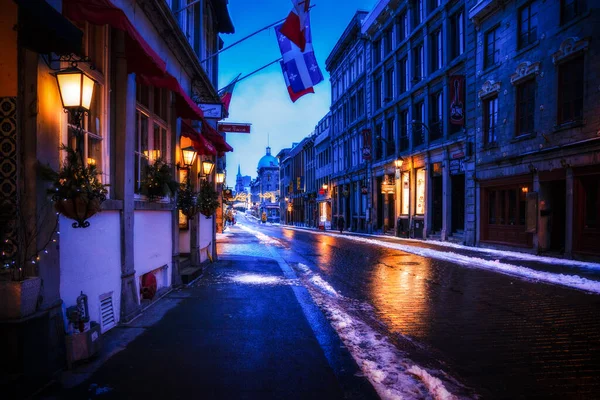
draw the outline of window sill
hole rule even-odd
[[[526,133],[528,134],[524,134],[517,136],[510,140],[511,143],[515,143],[531,139],[536,137],[538,135],[535,133]]]
[[[175,204],[170,202],[151,202],[139,200],[134,200],[134,209],[137,210],[163,211],[170,211],[175,209]]]
[[[490,66],[485,67],[482,73],[482,75],[486,75],[494,71],[500,67],[501,66],[501,62],[498,63]]]
[[[493,142],[491,143],[485,144],[482,146],[482,150],[485,151],[490,150],[494,150],[499,148],[498,142]]]
[[[586,125],[586,121],[582,119],[578,119],[580,120],[576,120],[567,122],[560,124],[555,125],[553,128],[553,132],[556,133],[561,131],[584,126]]]
[[[522,54],[527,52],[539,45],[540,41],[539,39],[534,42],[525,46],[522,48],[517,50],[517,51],[514,58],[522,55]]]
[[[108,199],[101,203],[101,208],[103,211],[107,211],[122,210],[123,208],[123,201],[121,200]]]
[[[557,33],[560,33],[574,25],[577,24],[583,20],[591,15],[591,10],[589,10],[576,17],[562,24],[561,25]]]

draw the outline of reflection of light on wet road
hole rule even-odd
[[[389,327],[391,331],[414,337],[422,335],[429,323],[430,306],[428,282],[430,273],[430,268],[428,260],[405,253],[390,251],[387,256],[380,259],[374,270],[374,275],[370,288],[373,304],[381,318]]]

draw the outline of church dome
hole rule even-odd
[[[278,159],[275,157],[271,155],[271,148],[267,147],[266,151],[266,155],[262,157],[259,161],[257,168],[258,169],[279,167]]]

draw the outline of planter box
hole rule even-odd
[[[25,317],[32,314],[36,311],[41,285],[41,278],[37,277],[26,278],[24,281],[0,281],[0,320],[5,319],[17,319]]]
[[[91,322],[91,326],[89,330],[80,333],[78,332],[66,336],[65,339],[66,344],[68,368],[71,369],[74,362],[82,360],[86,360],[95,355],[102,349],[102,341],[100,325],[94,322]]]

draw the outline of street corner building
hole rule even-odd
[[[326,60],[326,69],[330,73],[331,101],[326,135],[309,134],[302,150],[304,171],[295,171],[294,147],[281,152],[281,197],[291,193],[287,202],[280,198],[281,213],[293,224],[318,225],[310,211],[316,209],[322,219],[337,227],[340,216],[346,230],[426,240],[438,240],[572,258],[599,259],[600,211],[599,117],[600,101],[598,66],[599,9],[597,2],[586,0],[569,1],[429,0],[409,1],[381,0],[369,11],[357,11],[340,36]],[[303,187],[289,192],[290,182],[303,176]],[[327,206],[310,205],[315,198]],[[296,210],[305,210],[302,219]]]
[[[204,115],[204,105],[220,110],[221,102],[217,93],[218,57],[211,57],[223,46],[219,34],[234,32],[226,0],[204,0],[187,3],[179,0],[68,0],[47,2],[43,0],[2,0],[0,21],[2,58],[0,65],[0,201],[2,208],[2,272],[0,282],[0,334],[7,348],[0,363],[2,375],[14,377],[26,390],[26,382],[38,382],[74,360],[69,338],[79,332],[92,332],[92,342],[111,328],[138,315],[144,306],[186,278],[182,270],[197,267],[208,258],[215,258],[216,207],[186,207],[173,201],[181,182],[199,198],[212,191],[221,193],[214,174],[225,170],[225,153],[233,150],[215,127],[226,111]],[[56,182],[43,178],[40,167],[58,172]],[[71,182],[78,182],[70,195],[62,185]]]

